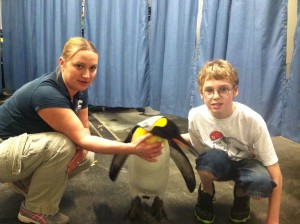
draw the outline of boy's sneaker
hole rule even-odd
[[[214,213],[213,200],[214,202],[215,189],[213,189],[213,195],[208,194],[210,193],[205,193],[205,192],[201,190],[201,184],[199,187],[198,194],[198,198],[197,203],[195,207],[195,216],[198,221],[200,221],[205,224],[209,224],[214,222],[215,217]]]
[[[68,224],[69,222],[69,217],[59,212],[56,214],[51,216],[49,215],[45,215],[37,213],[34,213],[29,211],[24,207],[24,203],[22,203],[18,216],[19,221],[23,222],[24,223],[44,224]]]
[[[16,193],[21,194],[25,197],[27,197],[28,191],[29,190],[27,186],[23,184],[21,180],[19,180],[17,181],[8,183],[8,187],[13,191]]]
[[[230,216],[230,220],[235,223],[246,223],[250,218],[250,197],[248,196],[237,197],[235,193],[236,187],[234,189],[234,200],[233,205],[231,209]]]

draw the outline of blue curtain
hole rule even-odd
[[[203,0],[203,9],[199,43],[195,44],[198,1],[192,0],[152,0],[152,10],[150,24],[150,34],[148,28],[148,0],[85,0],[84,36],[93,42],[99,51],[99,65],[97,78],[90,88],[90,103],[99,106],[136,108],[150,106],[164,114],[169,114],[186,117],[190,108],[203,103],[199,97],[196,80],[199,69],[206,61],[219,58],[229,60],[238,70],[240,76],[239,95],[236,100],[250,106],[264,117],[272,135],[282,135],[299,141],[299,93],[299,35],[299,21],[295,37],[295,47],[289,82],[286,85],[285,74],[287,0]],[[36,0],[8,0],[2,2],[3,36],[4,36],[3,51],[4,73],[6,89],[11,93],[25,83],[55,68],[65,41],[73,36],[81,36],[81,0],[54,0],[50,1]]]
[[[37,0],[28,0],[24,1],[16,0],[2,1],[3,35],[4,39],[3,50],[4,73],[6,90],[11,93],[27,82],[45,73],[55,69],[57,65],[58,58],[67,39],[73,36],[81,36],[81,0],[53,0],[49,1]]]
[[[283,100],[285,84],[285,77],[286,33],[287,11],[287,0],[281,0],[274,1],[270,0],[238,0],[204,0],[203,5],[203,11],[198,54],[198,60],[197,71],[206,61],[214,59],[221,58],[228,60],[237,68],[240,78],[239,91],[239,95],[236,100],[249,106],[262,115],[266,121],[272,135],[280,135],[283,110]],[[191,88],[194,95],[194,99],[196,99],[196,86],[194,83]],[[199,105],[200,100],[193,100],[194,106]],[[196,80],[197,73],[195,73],[193,80]]]
[[[188,112],[190,108],[190,90],[189,88],[194,67],[194,55],[197,17],[198,1],[192,0],[152,0],[152,9],[150,27],[150,52],[149,56],[150,66],[150,106],[164,114],[171,114],[183,117],[187,117]]]
[[[298,142],[300,143],[300,74],[300,63],[299,65],[300,58],[300,12],[299,8],[300,6],[298,1],[298,17],[294,39],[294,48],[291,65],[291,71],[287,86],[287,96],[286,100],[285,111],[283,119],[283,136]]]
[[[96,79],[89,89],[90,104],[100,106],[136,108],[143,107],[148,105],[149,83],[148,56],[148,0],[113,0],[85,0],[85,37],[94,43],[99,52],[99,65]]]

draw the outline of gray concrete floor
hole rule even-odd
[[[70,180],[67,188],[61,202],[61,211],[69,216],[71,220],[70,224],[102,224],[131,223],[123,218],[126,213],[131,201],[130,190],[128,185],[126,169],[121,172],[116,182],[112,182],[108,176],[108,172],[112,155],[102,155],[98,154],[94,165],[89,170]],[[300,222],[300,182],[299,178],[300,162],[300,145],[282,137],[273,137],[272,139],[279,157],[284,180],[280,221],[283,224],[295,224]],[[159,223],[186,224],[195,223],[193,212],[197,197],[197,188],[193,193],[189,193],[185,185],[184,181],[175,164],[171,162],[171,170],[167,189],[165,193],[164,204],[168,216],[168,220],[163,220]],[[129,110],[93,110],[91,120],[96,121],[100,119],[101,123],[95,127],[103,137],[120,140],[124,140],[128,132],[136,123],[147,118],[135,109]],[[12,224],[19,223],[17,219],[18,210],[23,197],[14,193],[8,188],[6,184],[0,184],[0,224]],[[220,224],[230,223],[228,217],[232,202],[232,198],[233,182],[216,182],[216,191],[215,212],[216,216],[215,223]],[[266,216],[267,208],[267,201],[257,201],[251,200],[251,220],[247,223],[254,224],[263,223]],[[172,116],[167,116],[175,121],[183,132],[187,132],[187,120]],[[188,153],[187,154],[194,167],[194,156]],[[146,211],[149,210],[150,201],[144,203]],[[155,223],[154,221],[148,220],[142,223]],[[197,185],[199,185],[199,179],[196,175]]]

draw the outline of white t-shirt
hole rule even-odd
[[[188,116],[189,124],[189,132],[192,144],[200,153],[205,148],[213,148],[221,150],[227,153],[232,160],[238,161],[245,158],[255,158],[262,162],[263,166],[269,166],[279,162],[266,124],[262,117],[256,112],[247,106],[240,103],[234,102],[236,108],[231,116],[225,119],[215,119],[210,113],[206,105],[202,105],[191,109]]]

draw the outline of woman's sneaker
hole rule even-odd
[[[234,188],[234,200],[233,205],[231,209],[230,216],[230,220],[234,223],[246,223],[250,218],[250,197],[248,196],[237,197],[235,192],[236,190],[236,188]]]
[[[23,201],[18,215],[19,222],[20,221],[24,223],[44,224],[68,224],[69,222],[69,217],[59,212],[54,215],[50,216],[51,215],[45,215],[28,211],[25,207]]]
[[[213,195],[208,194],[210,193],[205,193],[205,192],[201,190],[201,184],[199,187],[198,194],[198,198],[197,203],[195,207],[195,216],[198,221],[200,221],[205,224],[210,224],[214,222],[215,217],[214,213],[213,200],[214,202],[215,188],[213,191]]]

